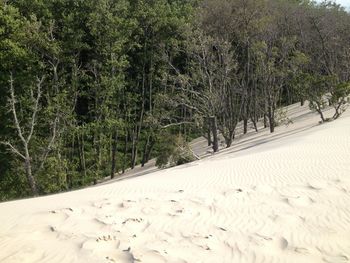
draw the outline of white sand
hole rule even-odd
[[[318,117],[295,105],[290,108],[290,115],[295,122],[288,127],[280,126],[272,136],[266,131],[257,134],[253,132],[237,141],[233,147],[214,156],[186,165],[100,186],[63,194],[0,204],[0,262],[144,262],[148,263],[167,262],[214,262],[350,262],[350,114],[346,113],[340,120],[317,126]]]

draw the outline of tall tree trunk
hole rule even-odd
[[[264,128],[267,128],[268,126],[268,116],[267,118],[268,114],[268,105],[267,101],[265,101],[264,106],[264,117],[263,115],[264,119]],[[267,96],[266,94],[265,96]]]
[[[141,166],[144,167],[145,164],[149,161],[151,152],[155,143],[155,141],[152,135],[148,135],[146,143],[144,149],[143,153],[142,162]]]
[[[250,108],[249,110],[250,102],[250,96],[251,88],[250,69],[250,45],[249,38],[247,38],[246,41],[245,45],[246,51],[246,60],[247,58],[246,65],[246,77],[245,81],[247,90],[246,91],[247,93],[244,99],[243,116],[243,132],[245,135],[248,131],[248,124],[249,114]]]
[[[269,105],[268,117],[269,121],[270,132],[273,133],[275,129],[275,120],[274,107],[271,105]]]
[[[317,104],[317,108],[318,107],[316,110],[319,114],[321,118],[322,122],[325,122],[325,119],[323,113],[321,109],[321,105],[319,104]]]
[[[231,146],[235,136],[235,132],[234,131],[230,131],[229,133],[229,137],[225,138],[226,146],[226,148],[232,147]]]
[[[152,150],[155,144],[155,141],[153,137],[151,137],[150,143],[147,149],[145,157],[145,162],[146,164],[149,160],[150,159]]]
[[[143,69],[142,88],[142,102],[140,115],[139,119],[139,123],[135,125],[135,129],[133,133],[132,142],[132,150],[131,165],[131,169],[134,169],[136,165],[137,158],[138,148],[139,137],[141,132],[143,122],[144,112],[145,111],[146,91],[145,89],[146,81],[145,65],[143,65]]]
[[[218,152],[219,150],[218,136],[217,131],[217,121],[216,116],[212,116],[211,118],[210,116],[212,125],[213,142],[213,150],[214,152]]]
[[[137,124],[134,128],[132,135],[132,144],[131,161],[131,169],[134,169],[136,164],[137,154],[137,139],[138,141],[137,135],[138,129]]]
[[[94,147],[97,159],[97,166],[99,170],[102,165],[102,153],[101,148],[102,134],[99,130],[95,131],[94,130],[93,141]]]
[[[146,154],[148,150],[150,142],[150,135],[151,137],[150,133],[147,137],[147,139],[143,150],[143,154],[142,158],[141,167],[145,167],[143,166],[145,165],[147,161],[146,158]]]
[[[211,121],[210,117],[207,117],[206,123],[207,121],[207,136],[208,146],[211,146],[212,145],[211,132]]]
[[[111,169],[111,178],[112,180],[115,176],[116,170],[116,158],[117,148],[118,132],[116,131],[114,131],[113,136],[112,148],[112,152]]]
[[[29,154],[28,147],[29,146],[25,145],[25,170],[27,179],[32,192],[33,196],[38,196],[38,191],[36,181],[32,173],[31,159]]]
[[[243,133],[246,134],[248,130],[248,117],[247,119],[245,115],[243,122],[243,126],[244,130],[243,128]]]
[[[273,133],[275,129],[275,124],[274,117],[269,115],[270,132]]]
[[[254,113],[254,116],[251,117],[251,120],[253,124],[255,131],[258,132],[257,122],[258,120],[257,121],[257,117]]]
[[[129,130],[125,129],[125,133],[124,146],[123,161],[122,167],[122,171],[123,175],[125,173],[127,156],[128,142],[128,131]]]
[[[81,138],[81,140],[78,140],[79,144],[79,151],[80,163],[82,171],[84,177],[86,178],[87,174],[86,169],[85,152],[84,147],[85,149],[84,145],[85,141],[84,143],[84,136],[82,133]]]
[[[242,119],[243,117],[243,134],[246,134],[248,130],[248,126],[249,110],[249,102],[247,98],[244,98],[243,110],[243,114]]]
[[[268,126],[268,121],[267,114],[264,114],[263,118],[264,124],[264,128],[267,128]]]

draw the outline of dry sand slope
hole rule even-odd
[[[350,119],[349,114],[336,121],[288,135],[238,152],[226,153],[190,164],[115,183],[63,194],[0,204],[0,262],[144,262],[148,263],[167,262],[211,262],[350,262]],[[317,116],[299,120],[311,126],[317,122]],[[300,124],[296,123],[287,128],[281,126],[276,133],[287,130],[291,131]]]

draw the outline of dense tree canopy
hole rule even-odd
[[[0,159],[0,200],[57,192],[89,185],[107,176],[113,177],[139,164],[143,165],[153,158],[158,158],[157,165],[178,164],[194,159],[187,144],[191,138],[202,135],[206,137],[214,152],[219,151],[218,132],[224,137],[226,147],[230,147],[237,133],[237,124],[242,121],[245,134],[251,121],[257,131],[257,123],[261,118],[272,133],[278,123],[278,111],[281,106],[295,102],[308,100],[312,109],[319,113],[322,121],[327,121],[322,111],[329,106],[334,108],[334,119],[338,118],[347,106],[350,89],[350,15],[340,6],[330,2],[319,4],[306,0],[135,0],[0,0]]]

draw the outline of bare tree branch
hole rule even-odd
[[[36,123],[36,118],[39,106],[39,101],[41,97],[41,86],[44,80],[44,77],[40,78],[42,79],[37,78],[37,96],[35,99],[33,95],[34,105],[34,107],[31,122],[30,131],[28,136],[26,140],[27,144],[29,143],[33,134]]]
[[[184,124],[194,124],[194,122],[184,121],[183,122],[173,123],[165,125],[161,127],[163,129],[168,128],[174,126],[178,126]]]
[[[24,155],[20,153],[18,149],[9,142],[0,141],[0,145],[1,144],[5,146],[9,147],[12,152],[18,155],[23,159],[25,160],[26,159]]]
[[[16,106],[15,107],[16,102],[14,90],[13,84],[14,80],[13,79],[13,75],[11,71],[10,73],[10,99],[11,111],[12,111],[15,123],[15,127],[16,127],[18,134],[20,138],[24,144],[27,144],[27,142],[24,137],[23,134],[22,130],[19,123],[17,115]]]

